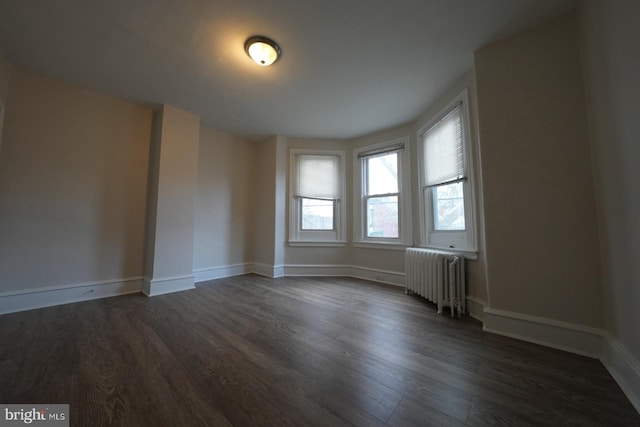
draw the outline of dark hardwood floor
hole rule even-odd
[[[195,290],[148,298],[137,294],[0,316],[0,403],[70,403],[71,426],[219,426],[231,425],[318,426],[365,425],[381,426],[478,425],[553,426],[640,426],[640,417],[602,365],[595,360],[483,332],[479,323],[471,318],[456,320],[436,314],[435,307],[418,297],[404,295],[403,290],[353,279],[331,278],[298,278],[272,279],[248,275],[199,284]]]

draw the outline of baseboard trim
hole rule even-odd
[[[640,361],[633,356],[620,341],[605,330],[604,335],[603,351],[601,361],[606,368],[625,394],[636,410],[640,413]]]
[[[339,277],[349,276],[351,267],[343,265],[321,265],[315,264],[311,265],[303,264],[290,264],[288,265],[284,265],[284,272],[286,276],[293,276],[291,277],[304,276],[313,277],[317,276],[332,277],[330,276]]]
[[[162,278],[155,278],[150,280],[146,278],[144,279],[142,291],[145,295],[150,297],[175,292],[187,290],[195,288],[194,275],[186,275],[184,276]]]
[[[393,285],[401,287],[405,287],[405,273],[401,272],[379,269],[356,266],[350,266],[350,272],[348,276],[367,280],[382,283]]]
[[[467,306],[467,311],[470,316],[481,322],[484,322],[484,311],[487,304],[484,300],[473,296],[466,296]]]
[[[253,267],[252,272],[259,275],[271,278],[279,278],[285,276],[285,267],[282,265],[278,265],[258,263],[252,263]]]
[[[93,282],[62,286],[11,292],[0,295],[0,314],[5,314],[65,304],[104,298],[141,292],[143,284],[143,277],[128,278]]]
[[[332,264],[325,265],[315,264],[311,265],[303,264],[290,264],[284,266],[284,270],[285,276],[305,276],[309,277],[320,276],[328,277],[332,276],[337,277],[350,277],[364,279],[376,282],[400,286],[404,287],[404,273],[393,271],[345,265],[330,265]]]
[[[236,264],[211,267],[194,270],[194,281],[196,283],[223,278],[237,276],[253,272],[254,268],[252,263],[243,263],[241,264]]]
[[[529,342],[598,359],[602,356],[603,337],[602,339],[603,330],[566,322],[492,308],[486,308],[484,312],[483,328],[485,331],[518,339]]]

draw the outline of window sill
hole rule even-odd
[[[404,243],[386,242],[375,242],[371,241],[369,242],[361,241],[353,242],[352,247],[363,248],[387,250],[403,251],[410,246]]]
[[[288,241],[288,245],[292,247],[345,247],[348,243],[345,241],[307,241],[298,240],[294,241]]]

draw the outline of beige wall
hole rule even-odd
[[[494,308],[582,325],[598,327],[602,325],[601,294],[601,279],[591,164],[587,137],[576,19],[574,15],[567,15],[478,50],[475,55],[486,235],[489,305]]]
[[[255,193],[258,144],[226,133],[201,127],[198,166],[198,181],[195,220],[194,243],[194,270],[245,263],[253,261],[253,235],[255,207]]]
[[[142,276],[147,167],[151,120],[151,110],[133,104],[91,92],[14,67],[11,74],[0,165],[0,292],[7,292]]]
[[[585,45],[583,50],[588,104],[590,136],[596,161],[595,166],[601,236],[600,241],[603,254],[605,321],[606,328],[639,362],[640,358],[640,267],[640,112],[637,99],[640,94],[640,58],[638,44],[640,37],[640,2],[629,0],[607,1],[588,1],[583,4],[581,19]]]

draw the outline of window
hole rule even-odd
[[[469,143],[467,93],[465,91],[437,116],[419,131],[418,136],[420,155],[421,208],[422,214],[423,244],[427,246],[471,251],[475,249],[473,189],[471,167],[471,152]]]
[[[410,219],[406,217],[410,212],[408,205],[410,196],[404,194],[405,188],[408,194],[408,167],[404,166],[407,161],[408,137],[360,148],[354,151],[354,171],[356,175],[354,182],[354,194],[359,195],[355,197],[354,212],[354,242],[359,243],[386,244],[405,244],[410,235],[409,227]]]
[[[398,173],[398,163],[399,157],[397,151],[363,158],[363,166],[365,178],[363,195],[365,210],[365,237],[397,238],[399,234],[399,225],[398,208],[399,196]]]
[[[290,244],[311,244],[344,243],[344,227],[342,223],[345,216],[342,200],[344,192],[344,152],[327,151],[291,150],[290,183],[291,194],[290,215]]]

